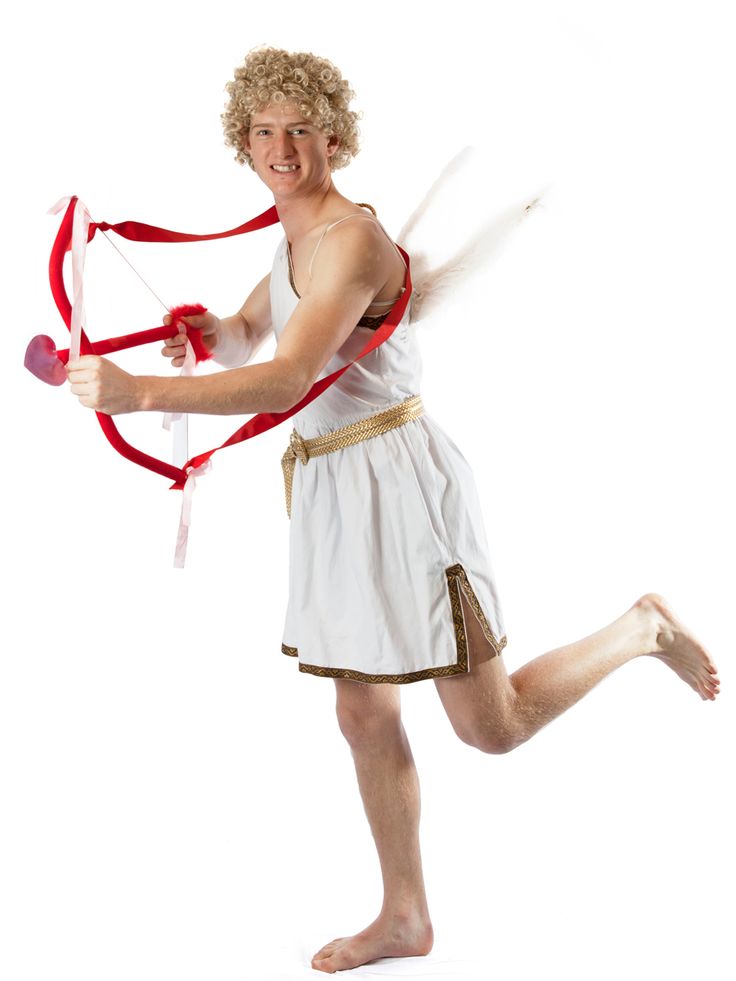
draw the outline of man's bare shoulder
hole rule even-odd
[[[384,282],[389,272],[394,250],[388,238],[376,221],[369,216],[357,213],[348,219],[339,221],[327,230],[319,245],[313,260],[309,287],[310,293],[314,290],[330,289],[337,282],[343,285],[369,285],[378,290]]]

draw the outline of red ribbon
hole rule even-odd
[[[353,364],[375,349],[390,336],[404,315],[412,290],[408,253],[397,245],[406,263],[405,288],[386,318],[356,358],[331,374],[315,382],[301,401],[285,412],[256,414],[221,445],[191,458],[181,469],[138,450],[122,438],[111,416],[95,412],[101,427],[111,445],[126,459],[174,481],[170,489],[183,490],[189,470],[200,466],[220,449],[234,445],[273,428],[297,413],[326,390]],[[236,228],[223,232],[199,235],[174,231],[135,221],[126,221],[115,224],[100,222],[90,224],[88,242],[92,239],[98,227],[101,231],[111,230],[130,240],[148,242],[190,242],[217,239],[247,233],[277,223],[279,219],[276,207],[272,206],[266,211]],[[63,272],[64,257],[71,248],[73,218],[77,197],[72,196],[60,225],[50,256],[49,273],[52,294],[66,327],[71,330],[71,306],[64,283]],[[80,355],[94,354],[98,355],[158,340],[171,335],[171,327],[162,327],[130,334],[104,341],[91,342],[82,329]]]

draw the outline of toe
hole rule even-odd
[[[336,968],[331,967],[328,959],[322,958],[324,959],[314,960],[313,959],[311,967],[315,970],[321,971],[325,973],[335,973]]]
[[[315,966],[315,962],[320,962],[319,969],[325,970],[329,967],[328,960],[335,952],[337,945],[345,938],[338,938],[323,946],[312,958],[312,966]]]

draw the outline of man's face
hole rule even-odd
[[[245,139],[245,147],[250,153],[256,172],[276,196],[282,197],[324,184],[330,180],[329,160],[339,146],[335,137],[329,137],[315,125],[304,119],[294,102],[283,102],[268,107],[252,115],[250,130]]]

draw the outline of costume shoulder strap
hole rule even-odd
[[[343,221],[355,217],[359,217],[370,218],[370,216],[355,213],[345,216],[328,225],[323,231],[312,255],[309,267],[309,276],[311,279],[313,262],[320,245],[326,233],[333,227]],[[384,232],[406,266],[406,261],[395,243],[382,224],[377,218],[377,214],[372,205],[365,203],[357,203],[359,207],[369,208],[373,215],[373,219]],[[387,301],[392,304],[395,301]]]

